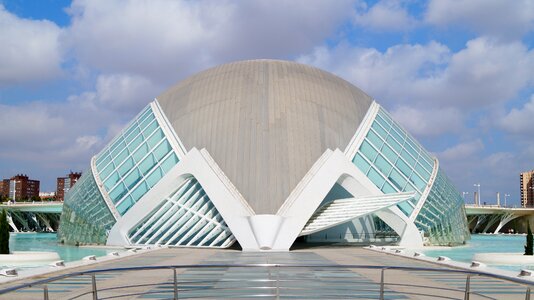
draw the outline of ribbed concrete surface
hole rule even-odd
[[[207,149],[223,171],[253,208],[257,214],[274,214],[317,159],[327,149],[344,149],[356,131],[372,101],[370,97],[356,87],[336,76],[312,67],[292,62],[268,60],[256,60],[226,64],[203,72],[189,78],[173,87],[157,98],[163,110],[187,149],[194,147]]]

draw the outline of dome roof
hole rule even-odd
[[[294,62],[270,60],[253,60],[226,64],[201,72],[175,85],[161,95],[157,99],[165,114],[187,150],[195,147],[199,149],[206,148],[222,170],[247,201],[257,214],[275,214],[292,191],[327,148],[344,150],[355,133],[372,102],[371,98],[359,89],[341,78],[316,68]]]

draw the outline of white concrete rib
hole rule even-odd
[[[342,199],[338,199],[328,203],[318,209],[304,227],[300,235],[308,235],[347,222],[351,220],[377,211],[409,200],[414,196],[414,192],[405,192],[405,193],[383,194],[385,195]]]

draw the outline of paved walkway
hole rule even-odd
[[[226,298],[255,299],[259,298],[276,299],[273,295],[279,294],[281,299],[378,299],[379,293],[380,271],[364,269],[287,268],[214,268],[210,269],[178,269],[179,298],[221,299]],[[248,253],[232,250],[188,249],[163,249],[84,268],[95,269],[152,265],[150,266],[189,264],[279,263],[296,264],[343,264],[439,267],[433,264],[353,247],[344,248],[319,248],[300,250],[284,253]],[[437,299],[433,296],[441,296],[447,299],[463,299],[464,293],[465,281],[465,275],[430,272],[398,271],[388,270],[385,274],[385,283],[395,283],[400,285],[387,284],[385,291],[385,299]],[[138,272],[112,272],[97,275],[98,299],[107,299],[129,293],[133,294],[146,293],[145,295],[132,295],[119,299],[168,299],[173,297],[172,281],[174,276],[170,269]],[[471,280],[471,290],[476,291],[483,291],[486,298],[471,294],[471,299],[525,299],[525,288],[518,285],[485,278],[477,278]],[[69,299],[91,290],[91,279],[88,275],[61,280],[49,285],[50,299]],[[33,287],[0,298],[1,299],[43,299],[43,287]],[[114,290],[106,290],[106,288],[129,285],[130,289]],[[93,295],[89,294],[76,299],[91,299]]]

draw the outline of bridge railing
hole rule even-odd
[[[523,278],[515,278],[479,271],[401,266],[350,265],[322,265],[262,264],[206,264],[196,265],[148,266],[102,269],[70,273],[0,289],[0,297],[24,298],[26,294],[35,299],[39,288],[43,299],[48,299],[55,283],[65,289],[69,282],[74,282],[77,287],[82,282],[80,278],[85,276],[88,287],[70,293],[68,299],[88,298],[96,299],[129,298],[138,296],[177,299],[200,298],[204,299],[233,298],[274,298],[287,297],[303,299],[310,298],[367,298],[382,299],[409,296],[438,299],[468,299],[472,296],[482,299],[495,299],[495,295],[486,295],[484,290],[475,290],[472,286],[473,280],[502,280],[508,288],[511,282],[521,287],[524,299],[529,299],[534,282]],[[465,276],[465,282],[456,287],[445,285],[432,285],[427,282],[407,281],[399,275],[398,271],[403,272],[443,275],[448,280],[451,275]],[[115,277],[137,271],[136,278],[144,281],[128,281],[123,278],[115,281],[109,277],[103,279],[99,276],[110,274]],[[220,276],[221,270],[236,271],[236,276]],[[159,276],[156,281],[146,273],[155,270]],[[186,270],[193,271],[195,276],[187,276],[178,272]],[[483,285],[490,291],[495,291],[493,283]],[[25,294],[20,292],[30,288],[35,289]],[[516,296],[520,292],[514,291],[511,295]],[[266,279],[256,274],[267,275]]]

